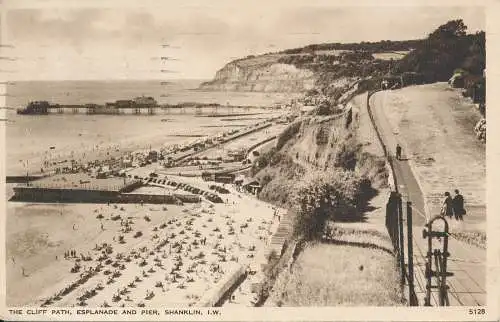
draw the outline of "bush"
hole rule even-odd
[[[487,119],[483,118],[475,125],[474,130],[478,139],[483,142],[486,142],[486,120]]]
[[[360,150],[360,145],[349,135],[345,140],[340,143],[337,151],[335,155],[334,166],[348,170],[354,170],[356,166],[357,162],[357,155]]]
[[[267,174],[262,177],[261,185],[263,186],[267,185],[270,181],[272,181],[273,178],[268,174]]]
[[[293,187],[296,183],[305,174],[305,169],[299,164],[295,163],[292,156],[278,152],[279,158],[275,157],[268,167],[267,167],[257,174],[256,177],[261,182],[263,189],[259,194],[259,198],[268,202],[275,204],[287,206],[289,205],[290,197],[290,187]]]
[[[276,148],[272,148],[272,149],[260,155],[253,164],[252,166],[251,173],[253,177],[256,174],[261,170],[269,165],[273,165],[277,164],[282,157],[282,154],[278,152]]]
[[[289,125],[278,137],[277,140],[276,149],[279,150],[294,136],[298,133],[302,124],[302,120],[298,120]]]
[[[328,143],[328,139],[329,131],[328,127],[325,125],[321,125],[318,129],[315,136],[317,146],[318,145],[323,145]]]
[[[359,220],[362,208],[364,207],[370,197],[371,183],[369,179],[359,176],[354,172],[342,170],[338,170],[334,172],[316,172],[309,177],[299,182],[291,197],[292,211],[295,215],[294,232],[297,235],[301,235],[308,240],[321,238],[325,227],[326,220],[349,220],[354,221]]]
[[[332,113],[330,106],[328,102],[325,102],[321,103],[317,110],[316,114],[320,116],[324,116],[331,115]]]
[[[281,206],[286,207],[290,206],[290,195],[291,197],[290,187],[294,185],[295,181],[287,179],[283,177],[279,176],[279,177],[274,178],[265,185],[259,194],[259,199],[277,205]]]

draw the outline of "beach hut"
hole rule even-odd
[[[262,189],[262,187],[258,181],[254,179],[248,179],[243,182],[242,187],[249,192],[255,195],[257,195]]]
[[[151,161],[153,162],[157,162],[158,160],[159,155],[158,151],[154,150],[150,150],[152,151],[149,151],[147,156],[146,159]]]
[[[229,184],[233,183],[236,176],[235,174],[222,174],[219,173],[215,174],[215,179],[214,181],[216,182]]]
[[[133,163],[131,159],[125,158],[122,161],[122,167],[132,167]]]
[[[242,185],[246,178],[244,175],[239,175],[239,176],[235,178],[234,183],[235,185],[240,186]]]

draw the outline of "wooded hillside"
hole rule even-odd
[[[462,69],[474,75],[481,75],[485,67],[486,54],[485,47],[485,34],[483,31],[472,34],[466,34],[467,27],[461,19],[450,21],[439,27],[433,32],[411,52],[396,64],[395,73],[411,72],[415,72],[423,74],[426,82],[447,81],[456,69]]]

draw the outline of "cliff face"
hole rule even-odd
[[[302,92],[313,88],[316,80],[314,73],[312,71],[304,69],[299,69],[292,65],[279,63],[278,60],[282,55],[265,55],[237,60],[229,63],[217,72],[213,80],[202,84],[200,88],[204,90],[243,91],[272,92]]]

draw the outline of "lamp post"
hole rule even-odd
[[[28,170],[29,172],[28,165],[28,160],[26,160],[26,179],[28,187],[29,185],[29,177]]]
[[[29,185],[29,181],[28,176],[29,175],[28,170],[28,160],[24,161],[22,159],[18,161],[23,165],[24,169],[25,167],[26,174],[26,178],[25,176],[26,181],[26,185]]]

